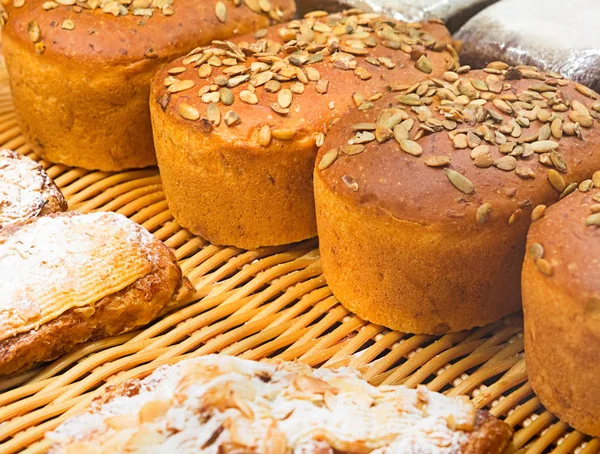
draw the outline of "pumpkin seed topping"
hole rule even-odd
[[[226,22],[227,16],[227,10],[225,5],[222,1],[218,1],[216,4],[215,12],[217,17],[219,21],[223,23]]]
[[[592,176],[592,181],[595,188],[600,189],[600,171],[596,171]]]
[[[321,160],[318,165],[319,170],[324,170],[331,166],[337,159],[339,154],[339,153],[338,149],[333,149],[328,151],[322,156]]]
[[[542,258],[538,258],[535,262],[538,271],[547,276],[552,276],[553,272],[553,268],[551,264],[546,260]]]
[[[470,180],[460,173],[452,169],[444,169],[449,180],[454,187],[465,194],[470,194],[476,190]]]
[[[491,214],[491,204],[489,203],[485,203],[481,205],[480,205],[478,209],[477,208],[476,216],[477,222],[480,224],[484,224],[488,222]]]
[[[530,245],[528,252],[529,256],[533,259],[536,260],[544,257],[544,251],[545,253],[543,246],[539,243],[535,242]]]
[[[433,69],[432,65],[429,59],[424,55],[422,55],[417,61],[415,65],[416,68],[423,72],[427,74],[431,73]]]
[[[239,116],[235,111],[231,110],[230,110],[226,112],[224,119],[226,125],[230,127],[239,124],[241,120]]]
[[[440,132],[447,135],[456,153],[470,153],[474,165],[480,168],[495,167],[506,172],[513,172],[523,180],[507,175],[519,184],[532,184],[540,164],[547,166],[548,181],[561,197],[581,186],[564,180],[570,174],[565,160],[571,158],[571,147],[562,149],[560,145],[563,135],[583,138],[586,128],[592,127],[600,112],[600,103],[585,90],[564,79],[545,74],[532,67],[512,68],[499,61],[486,68],[484,77],[470,73],[470,68],[453,65],[439,78],[423,76],[420,82],[409,86],[391,82],[388,89],[394,96],[380,113],[352,126],[353,135],[345,145],[324,154],[317,166],[321,170],[329,168],[342,153],[346,161],[365,151],[365,144],[375,147],[394,139],[402,151],[416,158],[421,157],[426,166],[442,168],[451,184],[463,194],[474,194],[474,184],[462,173],[448,167],[455,157],[440,149],[435,156],[424,154],[421,138]],[[201,96],[212,110],[220,104],[231,105],[241,102],[265,105],[281,116],[301,111],[298,101],[304,92],[323,95],[323,102],[335,110],[339,120],[344,112],[338,99],[331,100],[337,78],[325,79],[326,75],[316,63],[327,62],[333,71],[346,71],[346,77],[368,80],[399,65],[393,57],[379,58],[372,55],[370,49],[381,46],[409,55],[417,69],[426,74],[434,72],[428,55],[434,47],[423,45],[423,34],[417,30],[406,34],[392,22],[373,19],[377,17],[354,13],[329,16],[321,21],[318,16],[293,22],[279,29],[284,44],[270,41],[264,35],[255,42],[235,44],[224,41],[216,41],[187,58],[200,55],[190,66],[204,73],[202,84],[209,88]],[[365,88],[357,90],[348,101],[362,111],[373,109],[384,93]],[[290,140],[297,134],[291,128],[260,129],[259,143],[264,146],[274,140]],[[511,226],[523,218],[525,205],[518,205],[508,221]],[[354,192],[359,190],[357,180],[347,175],[341,178]],[[477,210],[477,222],[489,213],[489,204],[483,203]],[[176,94],[183,81],[173,81],[166,90]],[[531,213],[532,220],[544,213],[541,205]],[[168,73],[173,76],[190,73],[180,72],[175,67]],[[529,88],[518,91],[514,86],[526,83]],[[567,85],[583,96],[566,92]],[[222,120],[227,126],[230,114],[226,113]],[[530,81],[512,82],[520,79],[534,79]],[[212,92],[219,95],[215,102]],[[333,121],[322,131],[327,132]]]
[[[346,186],[350,188],[354,192],[358,191],[359,187],[358,183],[356,181],[353,177],[347,175],[343,175],[345,176],[342,176],[342,180]]]
[[[595,213],[588,216],[585,221],[586,226],[600,226],[600,213]]]
[[[185,103],[180,103],[178,109],[180,115],[184,118],[188,120],[194,121],[199,119],[200,118],[200,114],[198,110],[193,106],[189,104]]]
[[[427,158],[426,158],[425,162],[427,166],[432,167],[444,167],[450,164],[451,163],[451,159],[449,157],[445,156],[431,156]]]
[[[563,178],[558,172],[553,169],[549,169],[551,170],[548,170],[548,179],[553,188],[560,193],[561,193],[565,190],[566,184]]]
[[[508,225],[511,226],[518,222],[519,222],[523,215],[523,210],[521,209],[516,209],[511,215],[508,220]]]
[[[401,141],[400,142],[400,146],[403,151],[414,156],[419,156],[421,155],[423,151],[421,147],[417,142],[410,140],[403,140]]]
[[[342,150],[346,155],[351,156],[362,153],[366,148],[364,145],[360,144],[352,144],[350,145],[346,145]]]
[[[578,184],[574,182],[569,184],[568,184],[560,195],[559,198],[559,200],[561,200],[565,197],[577,190]]]
[[[578,189],[581,192],[588,192],[595,187],[594,186],[592,179],[588,179],[583,181],[579,184]]]
[[[494,161],[494,166],[501,170],[507,171],[511,171],[515,169],[517,165],[517,159],[511,156],[505,156],[503,157],[498,159]]]
[[[538,220],[542,217],[544,216],[546,208],[547,208],[546,205],[540,204],[541,205],[537,205],[532,211],[531,216],[532,223]]]
[[[270,145],[272,139],[272,135],[270,126],[266,125],[263,125],[259,131],[259,137],[258,141],[261,146],[266,147]]]

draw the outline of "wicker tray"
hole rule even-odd
[[[298,359],[313,366],[351,366],[357,368],[374,384],[404,384],[411,387],[424,382],[431,388],[451,395],[469,394],[477,405],[506,420],[516,430],[511,452],[539,453],[543,452],[588,454],[600,452],[600,438],[593,439],[571,429],[543,408],[527,381],[523,349],[522,318],[513,316],[487,327],[441,337],[403,334],[366,322],[352,314],[339,304],[327,286],[321,271],[316,239],[286,247],[266,248],[249,252],[235,248],[215,246],[181,228],[174,220],[167,207],[157,169],[150,169],[112,174],[75,169],[41,162],[62,189],[72,209],[87,212],[98,210],[118,211],[141,224],[175,250],[184,271],[198,289],[189,303],[167,313],[147,329],[87,344],[75,352],[47,366],[0,382],[0,453],[42,452],[49,447],[41,439],[45,431],[54,428],[70,415],[85,407],[105,386],[127,378],[144,376],[160,365],[215,352],[237,355],[249,359],[283,358],[287,360]],[[22,137],[13,112],[6,77],[0,74],[0,144],[36,159]]]

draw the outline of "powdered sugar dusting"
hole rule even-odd
[[[421,454],[445,454],[458,453],[473,428],[476,411],[468,399],[450,398],[421,387],[415,390],[399,386],[372,387],[352,370],[313,369],[298,364],[284,363],[276,365],[254,362],[226,356],[210,355],[197,359],[184,361],[174,366],[161,368],[144,380],[125,383],[87,413],[70,419],[46,437],[53,442],[52,453],[63,453],[70,444],[82,450],[97,448],[118,452],[156,453],[160,452],[187,453],[271,452],[275,453],[322,454],[336,451]]]
[[[0,243],[0,340],[34,329],[72,308],[87,306],[126,287],[149,273],[158,259],[150,245],[158,241],[145,229],[123,216],[115,213],[94,213],[85,215],[73,214],[38,218],[18,230]]]
[[[19,220],[25,220],[36,216],[43,207],[49,197],[53,195],[49,186],[50,179],[41,166],[34,161],[20,156],[15,152],[8,150],[0,150],[0,228]]]

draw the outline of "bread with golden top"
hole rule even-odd
[[[123,333],[148,323],[171,304],[186,296],[190,289],[190,283],[184,278],[171,250],[142,227],[121,215],[113,213],[84,214],[68,212],[33,219],[14,228],[13,232],[0,240],[0,371],[0,375],[22,371],[39,362],[52,360],[72,350],[79,344],[86,341]]]
[[[49,453],[162,452],[221,454],[246,453],[282,454],[288,453],[321,454],[343,453],[404,454],[501,454],[513,434],[509,426],[475,407],[466,396],[450,397],[429,390],[424,386],[414,389],[398,386],[372,386],[351,369],[314,369],[298,363],[281,362],[269,364],[221,355],[209,355],[159,368],[146,378],[129,380],[113,387],[94,401],[88,411],[72,417],[45,437],[52,444]]]
[[[600,267],[597,253],[600,249],[600,172],[596,172],[592,178],[581,182],[577,191],[546,210],[544,216],[532,224],[527,238],[527,251],[522,274],[522,287],[525,328],[524,334],[527,369],[530,383],[539,398],[547,409],[578,430],[594,436],[600,436]]]
[[[529,224],[545,208],[576,189],[600,164],[600,106],[597,93],[554,74],[547,74],[530,67],[512,67],[496,61],[483,70],[471,71],[466,66],[437,78],[425,77],[415,84],[402,86],[367,110],[355,110],[329,132],[317,159],[314,182],[322,267],[331,290],[346,307],[367,320],[404,332],[437,334],[463,330],[495,321],[521,308],[520,275]]]
[[[295,8],[293,0],[201,0],[86,0],[16,0],[8,5],[4,18],[3,41],[15,109],[23,133],[35,152],[49,161],[79,167],[109,171],[143,167],[156,164],[148,107],[149,82],[159,66],[189,51],[195,46],[264,28],[273,20],[282,21],[292,18]]]
[[[5,229],[19,223],[33,218],[67,210],[67,202],[59,189],[47,174],[40,164],[11,150],[3,149],[0,152],[0,233]]]
[[[167,201],[175,218],[181,225],[215,243],[250,248],[291,243],[315,236],[316,232],[312,186],[312,170],[316,153],[331,125],[344,118],[351,106],[366,109],[396,84],[411,84],[428,74],[440,76],[445,70],[457,68],[456,55],[446,28],[437,22],[407,24],[374,14],[365,14],[355,10],[328,16],[321,12],[310,13],[305,19],[270,28],[266,35],[250,35],[231,41],[218,41],[207,47],[198,49],[159,71],[153,83],[150,104],[158,161]]]

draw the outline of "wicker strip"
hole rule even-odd
[[[316,240],[312,240],[290,246],[249,251],[212,245],[181,228],[169,212],[156,168],[118,173],[94,172],[47,163],[32,154],[20,132],[14,115],[6,82],[2,79],[0,87],[0,145],[14,149],[39,161],[62,189],[72,209],[86,212],[111,210],[121,213],[140,223],[173,249],[185,273],[197,288],[190,301],[168,311],[146,329],[89,343],[51,364],[0,382],[0,450],[5,453],[19,452],[41,453],[49,448],[42,436],[72,414],[83,409],[108,386],[128,378],[146,376],[158,366],[201,355],[219,352],[251,359],[297,359],[314,366],[334,367],[347,366],[358,368],[373,384],[403,384],[413,386],[424,383],[432,389],[453,395],[470,394],[478,408],[486,408],[512,425],[516,433],[510,452],[540,453],[544,452],[589,454],[600,452],[600,439],[592,439],[572,429],[544,410],[527,381],[520,316],[512,316],[486,327],[439,337],[399,333],[361,320],[339,304],[327,286],[321,270]]]

